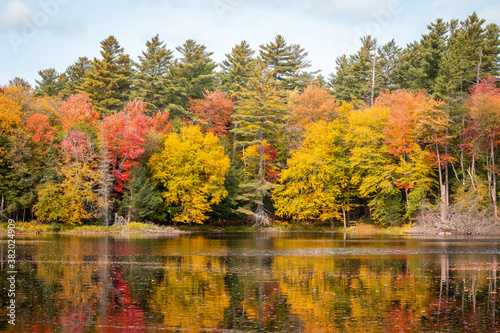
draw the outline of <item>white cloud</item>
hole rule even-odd
[[[29,20],[33,15],[33,10],[27,5],[22,1],[18,0],[8,1],[0,15],[0,27],[11,29],[12,28],[17,28],[23,24],[25,20]]]

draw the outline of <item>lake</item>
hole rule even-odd
[[[7,272],[7,239],[3,237],[1,259],[2,319],[0,330],[10,332],[372,332],[495,332],[500,330],[498,269],[500,258],[500,240],[485,236],[410,236],[364,235],[305,232],[272,233],[268,232],[236,232],[232,233],[194,233],[177,236],[121,235],[96,236],[80,235],[16,235],[16,326],[11,326],[5,319],[9,302]]]

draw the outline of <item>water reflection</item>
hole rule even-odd
[[[341,235],[310,233],[273,234],[267,233],[233,233],[229,234],[196,234],[171,238],[159,237],[125,237],[43,236],[18,238],[17,324],[13,328],[5,322],[1,323],[0,330],[16,332],[145,332],[161,330],[167,332],[193,332],[234,330],[240,332],[422,332],[449,331],[486,332],[499,330],[497,273],[500,241],[480,238],[458,239],[395,237],[345,237]],[[2,256],[0,282],[3,291],[0,296],[4,318],[8,300],[5,260]],[[5,253],[6,241],[2,241],[2,247]]]

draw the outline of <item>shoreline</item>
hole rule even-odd
[[[121,226],[71,225],[72,226],[52,224],[51,225],[28,222],[18,222],[16,225],[16,234],[29,235],[29,234],[40,235],[48,234],[61,235],[156,235],[184,235],[193,233],[212,232],[210,233],[247,232],[282,233],[287,232],[291,233],[298,232],[310,232],[330,234],[334,233],[343,234],[366,235],[397,235],[430,236],[500,236],[500,233],[487,233],[469,234],[461,232],[456,232],[436,230],[424,230],[418,227],[411,225],[405,225],[398,227],[380,227],[373,224],[365,223],[360,223],[356,226],[345,229],[341,227],[334,228],[322,226],[300,225],[280,225],[259,229],[244,225],[240,226],[220,226],[200,225],[192,226],[186,225],[175,227],[133,222],[128,225]],[[7,223],[0,223],[0,235],[4,235],[8,234]]]

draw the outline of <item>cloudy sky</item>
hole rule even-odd
[[[500,3],[496,0],[422,0],[418,2],[408,0],[183,0],[0,0],[0,86],[16,76],[24,78],[34,84],[39,70],[53,67],[61,73],[81,56],[99,57],[99,42],[113,34],[134,60],[144,50],[146,42],[158,33],[172,51],[189,38],[205,45],[213,54],[214,61],[220,62],[235,44],[245,39],[256,51],[261,44],[268,44],[278,34],[283,35],[289,43],[299,44],[307,50],[314,70],[321,70],[325,76],[334,71],[336,58],[344,53],[352,53],[359,47],[359,37],[369,34],[374,35],[382,44],[394,38],[400,47],[418,39],[426,30],[427,24],[437,18],[449,19],[453,18],[464,19],[474,11],[489,22],[500,24]]]

